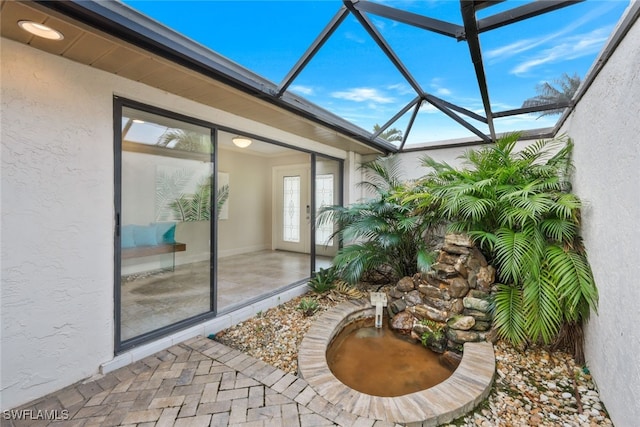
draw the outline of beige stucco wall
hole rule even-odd
[[[6,409],[22,404],[97,373],[99,364],[113,360],[114,347],[113,244],[114,222],[113,98],[114,94],[183,114],[340,158],[347,158],[345,152],[193,102],[2,38],[1,43],[1,141],[2,145],[1,194],[1,348],[0,407]]]

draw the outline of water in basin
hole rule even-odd
[[[382,328],[374,328],[374,318],[366,318],[350,323],[334,338],[327,351],[328,366],[336,377],[347,386],[366,394],[387,397],[400,396],[429,388],[447,379],[454,372],[438,362],[440,356],[408,337],[397,334],[388,327],[388,323],[385,319]]]

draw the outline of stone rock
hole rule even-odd
[[[437,287],[430,285],[422,285],[422,284],[418,286],[418,291],[424,295],[424,296],[432,298],[442,298],[442,291]]]
[[[466,267],[466,256],[460,256],[454,265],[454,268],[462,277],[466,279],[468,276],[468,271]]]
[[[464,315],[473,316],[476,320],[477,321],[485,321],[489,322],[493,319],[490,313],[480,311],[471,309],[464,309],[463,312]]]
[[[432,268],[436,273],[436,278],[441,279],[451,278],[457,276],[458,274],[453,265],[438,263],[432,264]]]
[[[446,280],[450,285],[449,289],[449,293],[452,298],[458,298],[466,296],[469,290],[469,284],[464,278],[460,277],[454,277],[456,278]]]
[[[470,288],[475,289],[477,286],[477,275],[476,271],[472,270],[468,270],[468,273],[466,278]]]
[[[470,309],[481,311],[485,313],[489,311],[490,305],[489,301],[481,299],[471,297],[467,297],[463,299],[464,307]]]
[[[394,315],[401,312],[405,310],[407,306],[406,302],[402,299],[397,299],[390,303],[389,307],[390,307],[391,311]]]
[[[446,322],[449,314],[445,311],[434,308],[424,304],[421,305],[417,305],[413,307],[409,308],[409,311],[419,319],[425,319],[432,320],[438,322]]]
[[[491,328],[491,323],[486,321],[482,321],[476,320],[474,326],[471,328],[476,331],[487,331]]]
[[[449,284],[443,282],[443,281],[436,277],[436,272],[432,270],[426,274],[426,280],[427,284],[428,284],[435,287],[440,288],[444,285],[448,285]]]
[[[452,329],[447,329],[446,334],[447,338],[452,341],[456,343],[462,344],[466,342],[476,342],[483,341],[485,337],[483,333],[471,331],[467,331]]]
[[[396,290],[403,292],[409,292],[415,289],[415,285],[413,279],[410,277],[402,277],[398,282],[396,286]]]
[[[419,291],[418,290],[414,290],[409,292],[404,296],[404,299],[406,303],[406,305],[411,306],[412,306],[423,303],[422,298]]]
[[[389,290],[388,295],[391,299],[399,299],[403,297],[404,296],[404,292],[401,292],[394,287]]]
[[[470,249],[469,260],[470,262],[472,259],[479,264],[479,267],[484,267],[488,266],[488,264],[485,257],[482,253],[477,247],[474,247]],[[477,268],[473,268],[476,269],[477,271]]]
[[[465,247],[448,244],[444,244],[441,250],[451,254],[466,255],[468,255],[470,252],[469,248]]]
[[[475,290],[470,290],[467,296],[470,297],[481,299],[487,299],[490,295],[489,293],[481,290],[473,289]]]
[[[484,267],[481,267],[477,275],[477,288],[481,290],[490,291],[491,287],[495,280],[495,268],[492,266],[488,266]]]
[[[460,255],[456,254],[450,254],[444,251],[440,251],[436,262],[439,263],[451,265],[455,265],[459,260],[460,259]]]
[[[474,244],[468,235],[464,234],[448,233],[450,234],[445,235],[444,242],[445,245],[451,245],[460,246],[468,248],[473,248]]]
[[[390,324],[391,328],[402,333],[409,334],[413,328],[414,320],[414,316],[410,313],[406,311],[402,311],[393,317]]]
[[[454,299],[451,303],[450,312],[452,314],[462,314],[464,310],[464,307],[463,302],[461,298],[456,298],[458,299]]]
[[[448,290],[446,289],[445,288],[442,292],[442,299],[445,301],[450,301],[451,299],[451,297]]]
[[[476,320],[471,316],[457,316],[448,320],[447,324],[449,328],[466,331],[472,329],[476,323]]]
[[[423,300],[425,304],[439,310],[448,311],[451,307],[451,303],[443,299],[426,297]]]
[[[455,352],[449,351],[445,351],[439,358],[440,363],[451,370],[455,370],[459,364],[462,359],[462,355]]]

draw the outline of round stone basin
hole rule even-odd
[[[374,317],[375,310],[366,299],[344,302],[319,316],[304,337],[298,350],[298,360],[299,374],[321,398],[354,415],[395,423],[421,423],[425,425],[437,425],[446,423],[467,413],[486,398],[490,391],[495,371],[495,358],[492,344],[485,342],[464,344],[463,356],[459,365],[449,377],[435,386],[397,396],[377,396],[357,390],[339,380],[330,369],[327,358],[327,350],[330,344],[346,325],[361,319]],[[368,374],[374,378],[383,378],[379,369]]]
[[[373,317],[356,320],[344,326],[329,345],[326,357],[331,372],[343,383],[353,389],[370,395],[391,397],[400,396],[429,388],[447,379],[453,371],[440,363],[440,356],[409,337],[401,335],[391,330],[386,318],[382,328],[375,328]]]

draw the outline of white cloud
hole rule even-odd
[[[608,36],[608,29],[600,28],[588,33],[569,37],[559,40],[557,44],[541,51],[536,55],[514,67],[509,73],[517,75],[525,74],[535,67],[546,64],[575,59],[598,52]]]
[[[348,90],[332,92],[330,97],[357,102],[369,102],[371,101],[379,103],[391,103],[395,101],[393,98],[384,95],[378,90],[374,88],[353,88]]]
[[[298,85],[291,85],[289,88],[291,91],[299,94],[307,96],[311,96],[315,94],[315,92],[314,88],[308,86]]]
[[[345,34],[345,38],[349,40],[353,41],[360,44],[364,44],[366,41],[367,40],[362,37],[361,37],[358,35],[351,32],[346,32]]]
[[[483,57],[491,63],[499,62],[510,58],[521,53],[529,51],[547,43],[559,42],[563,40],[574,39],[581,36],[575,36],[564,39],[563,37],[572,33],[579,28],[593,20],[601,19],[600,17],[614,6],[611,2],[602,2],[602,4],[597,8],[569,23],[560,30],[552,33],[535,38],[530,38],[516,41],[507,45],[483,52]],[[611,28],[601,28],[593,31],[603,31],[608,34]]]
[[[436,77],[436,78],[431,79],[429,85],[433,90],[436,95],[444,96],[448,96],[452,95],[453,92],[449,89],[443,86],[444,79]]]
[[[395,84],[386,86],[386,90],[394,91],[400,95],[405,95],[410,94],[415,95],[416,93],[414,89],[412,88],[407,84],[401,83],[397,83],[399,84]]]

